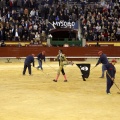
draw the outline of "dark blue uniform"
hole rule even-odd
[[[110,88],[111,88],[113,84],[113,80],[110,78],[113,78],[114,80],[115,76],[116,70],[115,66],[111,63],[109,63],[105,65],[105,70],[107,70],[108,74],[106,73],[107,82],[107,86],[106,91],[108,93],[110,93]]]
[[[36,68],[41,68],[42,71],[43,69],[42,65],[42,61],[43,59],[45,63],[45,54],[40,53],[40,55],[39,53],[37,57],[39,66]]]
[[[107,58],[106,54],[102,53],[100,56],[100,57],[96,65],[96,66],[100,64],[101,62],[102,64],[102,76],[100,77],[104,77],[105,66],[104,65],[109,63],[108,59]]]
[[[33,55],[30,55],[26,57],[24,64],[23,75],[25,75],[26,71],[27,67],[28,69],[29,75],[31,75],[31,63],[33,63],[33,68],[34,66],[34,59]]]

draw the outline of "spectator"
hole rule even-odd
[[[4,41],[2,41],[0,45],[1,47],[5,47],[6,45]]]
[[[37,31],[35,35],[35,40],[40,41],[40,33],[39,35]]]

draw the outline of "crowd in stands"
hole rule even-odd
[[[42,10],[46,8],[45,6],[40,5],[42,3],[39,3],[39,0],[0,0],[0,40],[9,41],[28,41],[33,40],[33,39],[37,41],[41,39],[44,40],[48,31],[47,30],[46,20],[42,15]],[[40,8],[39,9],[39,4],[40,6]]]
[[[83,37],[84,38],[88,41],[119,41],[120,35],[120,6],[119,1],[115,2],[111,0],[107,0],[110,2],[104,2],[106,1],[102,0],[98,3],[90,4],[89,1],[83,0],[75,0],[75,4],[68,4],[68,0],[0,0],[0,40],[5,41],[30,41],[31,44],[35,42],[36,43],[37,42],[41,44],[41,41],[45,41],[46,40],[49,33],[50,28],[48,23],[50,22],[57,21],[77,21],[80,17],[81,25],[81,33]],[[81,3],[78,5],[76,4]]]
[[[101,2],[93,4],[90,4],[85,7],[82,7],[80,11],[80,18],[83,38],[87,40],[88,41],[120,41],[120,1],[115,0],[115,1],[110,0],[106,2],[105,0],[101,0]]]
[[[39,40],[46,40],[49,33],[49,29],[48,23],[54,21],[58,21],[63,20],[67,21],[71,19],[72,21],[77,20],[76,15],[78,15],[77,6],[77,5],[72,6],[68,9],[66,6],[67,1],[49,0],[0,0],[0,40],[9,41],[26,41],[37,42],[37,40],[40,44]],[[72,17],[73,15],[73,19]]]

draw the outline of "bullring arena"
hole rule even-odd
[[[0,0],[0,120],[120,120],[120,93],[120,69],[120,6],[120,0]],[[115,83],[111,89],[111,94],[106,94],[106,78],[100,78],[102,70],[101,64],[94,68],[99,57],[97,51],[101,51],[107,55],[110,62],[113,57],[117,60],[116,69],[117,73],[116,74]],[[63,76],[61,75],[57,83],[52,81],[55,79],[58,67],[58,62],[53,60],[58,53],[58,50],[63,50],[63,54],[65,54],[68,60],[74,62],[74,66],[68,65],[64,67],[68,82],[64,82]],[[32,75],[29,75],[27,70],[26,75],[22,75],[24,60],[27,56],[35,53],[35,67],[32,67]],[[91,65],[90,74],[86,81],[82,80],[80,69],[79,69],[76,64],[87,63]],[[43,71],[36,69],[38,62],[36,58],[38,54],[44,50],[46,54],[46,61],[43,65]]]
[[[120,108],[120,94],[117,95],[118,89],[114,84],[111,90],[112,95],[107,95],[105,91],[106,89],[106,78],[99,78],[101,75],[101,64],[93,69],[92,69],[95,65],[98,59],[88,59],[85,61],[74,61],[75,64],[72,66],[69,65],[64,67],[67,77],[68,82],[63,82],[63,76],[61,75],[57,83],[52,81],[56,76],[56,72],[58,68],[58,62],[46,60],[46,63],[43,64],[44,71],[38,70],[32,66],[32,76],[29,76],[27,71],[25,76],[22,75],[23,66],[24,62],[24,59],[12,59],[10,63],[6,63],[6,59],[0,59],[0,115],[0,119],[3,120],[64,120],[120,120],[120,113],[119,115]],[[82,80],[80,71],[76,64],[79,63],[91,63],[91,70],[89,78],[85,81]],[[115,64],[117,70],[115,82],[120,88],[120,62],[118,58],[116,66]],[[38,64],[36,60],[35,64],[36,68]]]

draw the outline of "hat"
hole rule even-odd
[[[113,62],[117,63],[116,59],[112,59],[111,63],[112,62]]]
[[[100,51],[99,50],[98,55],[100,55],[104,52]]]

